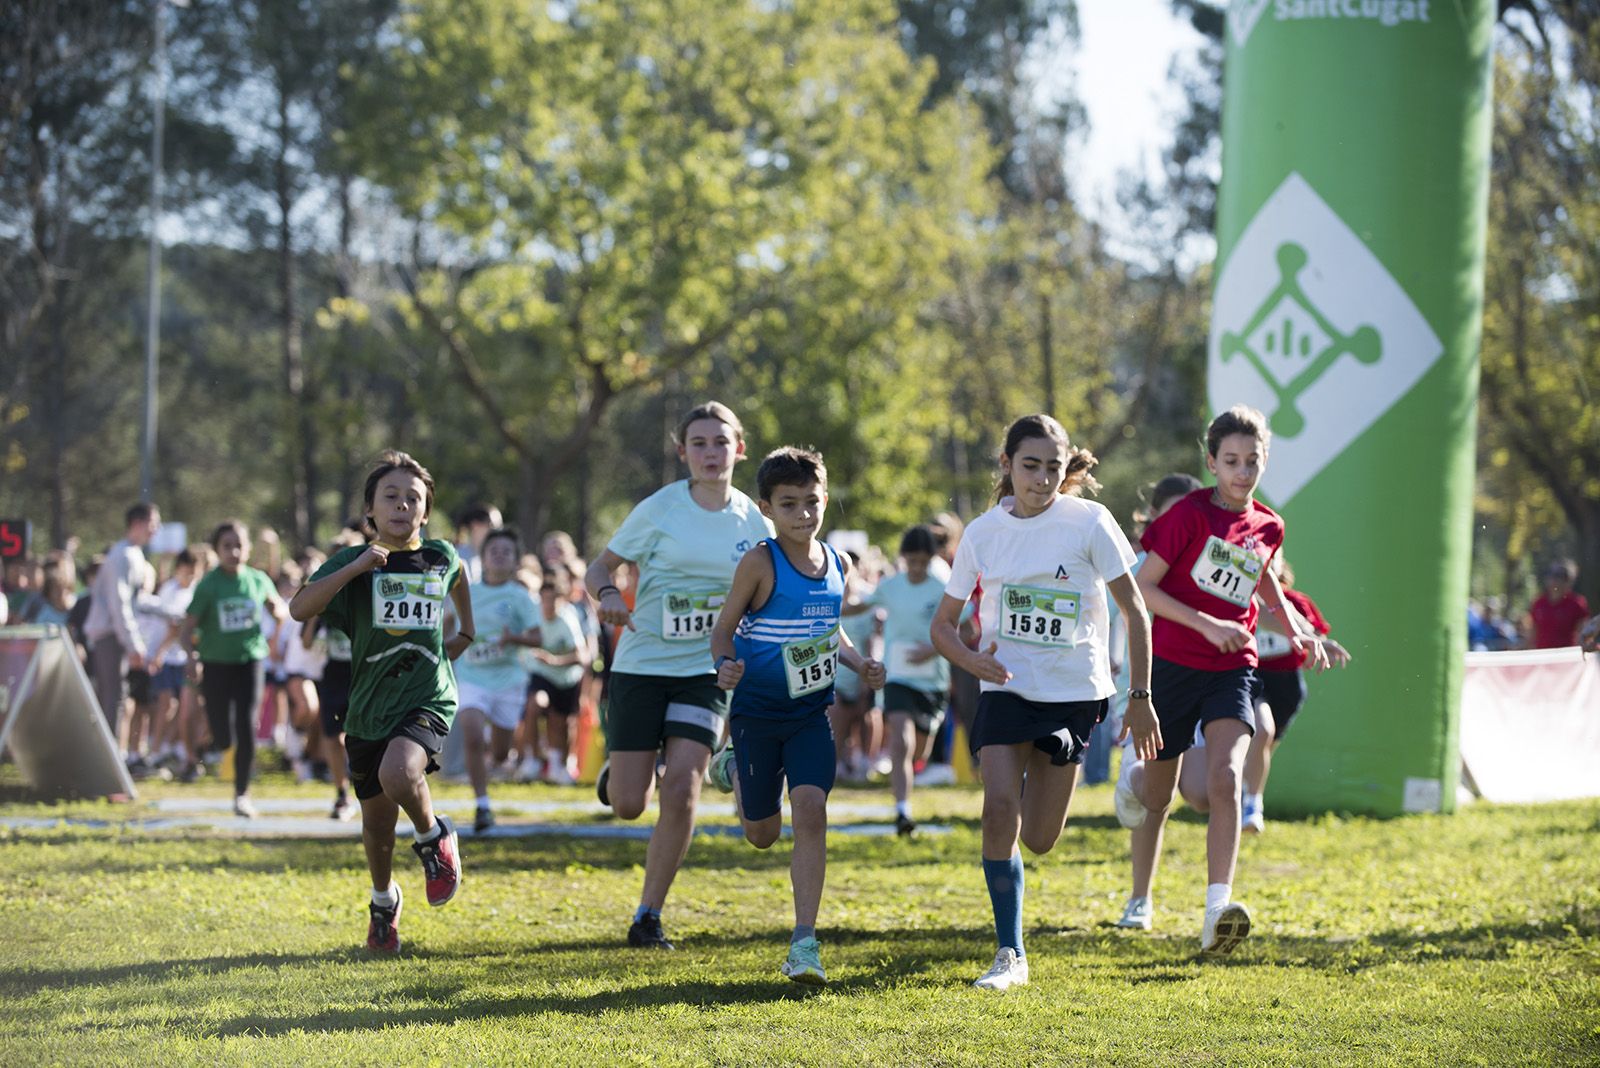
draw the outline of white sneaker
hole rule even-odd
[[[1001,947],[997,953],[991,968],[974,982],[973,986],[980,989],[999,991],[1005,991],[1014,986],[1027,985],[1029,978],[1028,965],[1025,957],[1019,956],[1013,947]]]
[[[1131,897],[1128,901],[1122,916],[1115,924],[1118,928],[1151,931],[1153,924],[1153,905],[1150,897]]]
[[[1132,786],[1132,776],[1135,769],[1144,763],[1135,757],[1131,748],[1124,748],[1118,777],[1114,791],[1114,804],[1119,823],[1125,828],[1132,830],[1142,826],[1148,816],[1148,810]]]
[[[1251,915],[1242,903],[1234,902],[1206,911],[1202,925],[1201,954],[1219,956],[1229,954],[1248,937],[1251,926]]]
[[[543,762],[537,757],[530,755],[523,760],[516,773],[516,780],[521,783],[533,783],[539,780],[544,768]]]
[[[721,793],[732,793],[733,783],[735,753],[730,743],[714,754],[708,766],[707,777],[710,784]]]
[[[241,794],[235,797],[233,807],[234,813],[241,818],[254,819],[258,817],[259,813],[248,795]]]
[[[547,767],[545,781],[551,784],[561,786],[571,786],[576,785],[576,780],[565,764],[558,764],[552,763]]]
[[[1243,801],[1241,809],[1241,831],[1246,834],[1258,835],[1264,832],[1265,822],[1262,807],[1258,804],[1248,801]]]
[[[913,780],[915,786],[945,786],[954,785],[956,781],[954,768],[948,764],[937,763],[927,765],[922,772],[915,775]]]

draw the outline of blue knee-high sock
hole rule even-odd
[[[1024,875],[1020,853],[1014,853],[1008,860],[982,860],[983,870],[993,909],[998,946],[1014,948],[1019,957],[1024,955],[1022,932],[1023,879]]]

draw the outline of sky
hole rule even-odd
[[[1083,210],[1117,231],[1116,195],[1121,173],[1158,174],[1161,151],[1170,139],[1170,129],[1181,104],[1181,95],[1167,76],[1174,55],[1193,53],[1202,39],[1186,22],[1173,16],[1167,0],[1078,0],[1081,40],[1075,58],[1076,90],[1087,110],[1090,126],[1086,145],[1072,164],[1074,187]]]

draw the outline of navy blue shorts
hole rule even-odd
[[[984,691],[979,698],[970,740],[971,751],[975,756],[984,746],[1029,743],[1049,756],[1054,767],[1080,763],[1094,727],[1105,717],[1110,702],[1106,699],[1066,702],[1036,702],[1005,691]]]
[[[1307,693],[1307,687],[1303,672],[1296,671],[1271,671],[1259,672],[1263,684],[1257,700],[1264,700],[1271,710],[1274,723],[1274,740],[1281,739],[1303,703]]]
[[[1156,760],[1175,759],[1192,746],[1197,727],[1203,734],[1205,725],[1220,720],[1233,719],[1244,723],[1253,736],[1255,728],[1253,693],[1256,685],[1256,674],[1253,668],[1244,667],[1221,671],[1211,671],[1183,666],[1155,656],[1152,661],[1151,691],[1164,743]]]
[[[834,787],[837,755],[833,734],[826,712],[824,708],[800,719],[769,719],[738,714],[729,719],[744,818],[754,823],[780,813],[783,784],[786,777],[790,792],[799,786],[815,786],[827,793]]]

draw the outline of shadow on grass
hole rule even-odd
[[[1562,917],[1535,922],[1490,924],[1433,931],[1387,930],[1360,939],[1340,940],[1280,935],[1254,935],[1233,956],[1203,959],[1196,949],[1197,939],[1189,937],[1160,940],[1184,946],[1184,962],[1212,967],[1259,967],[1314,970],[1352,975],[1380,966],[1458,961],[1491,962],[1507,959],[1529,944],[1564,942],[1596,929],[1599,918],[1591,911],[1575,910]],[[1176,981],[1197,976],[1197,971],[1174,972],[1175,961],[1169,957],[1161,960],[1146,960],[1128,966],[1132,983]],[[1149,941],[1149,935],[1131,937]]]

